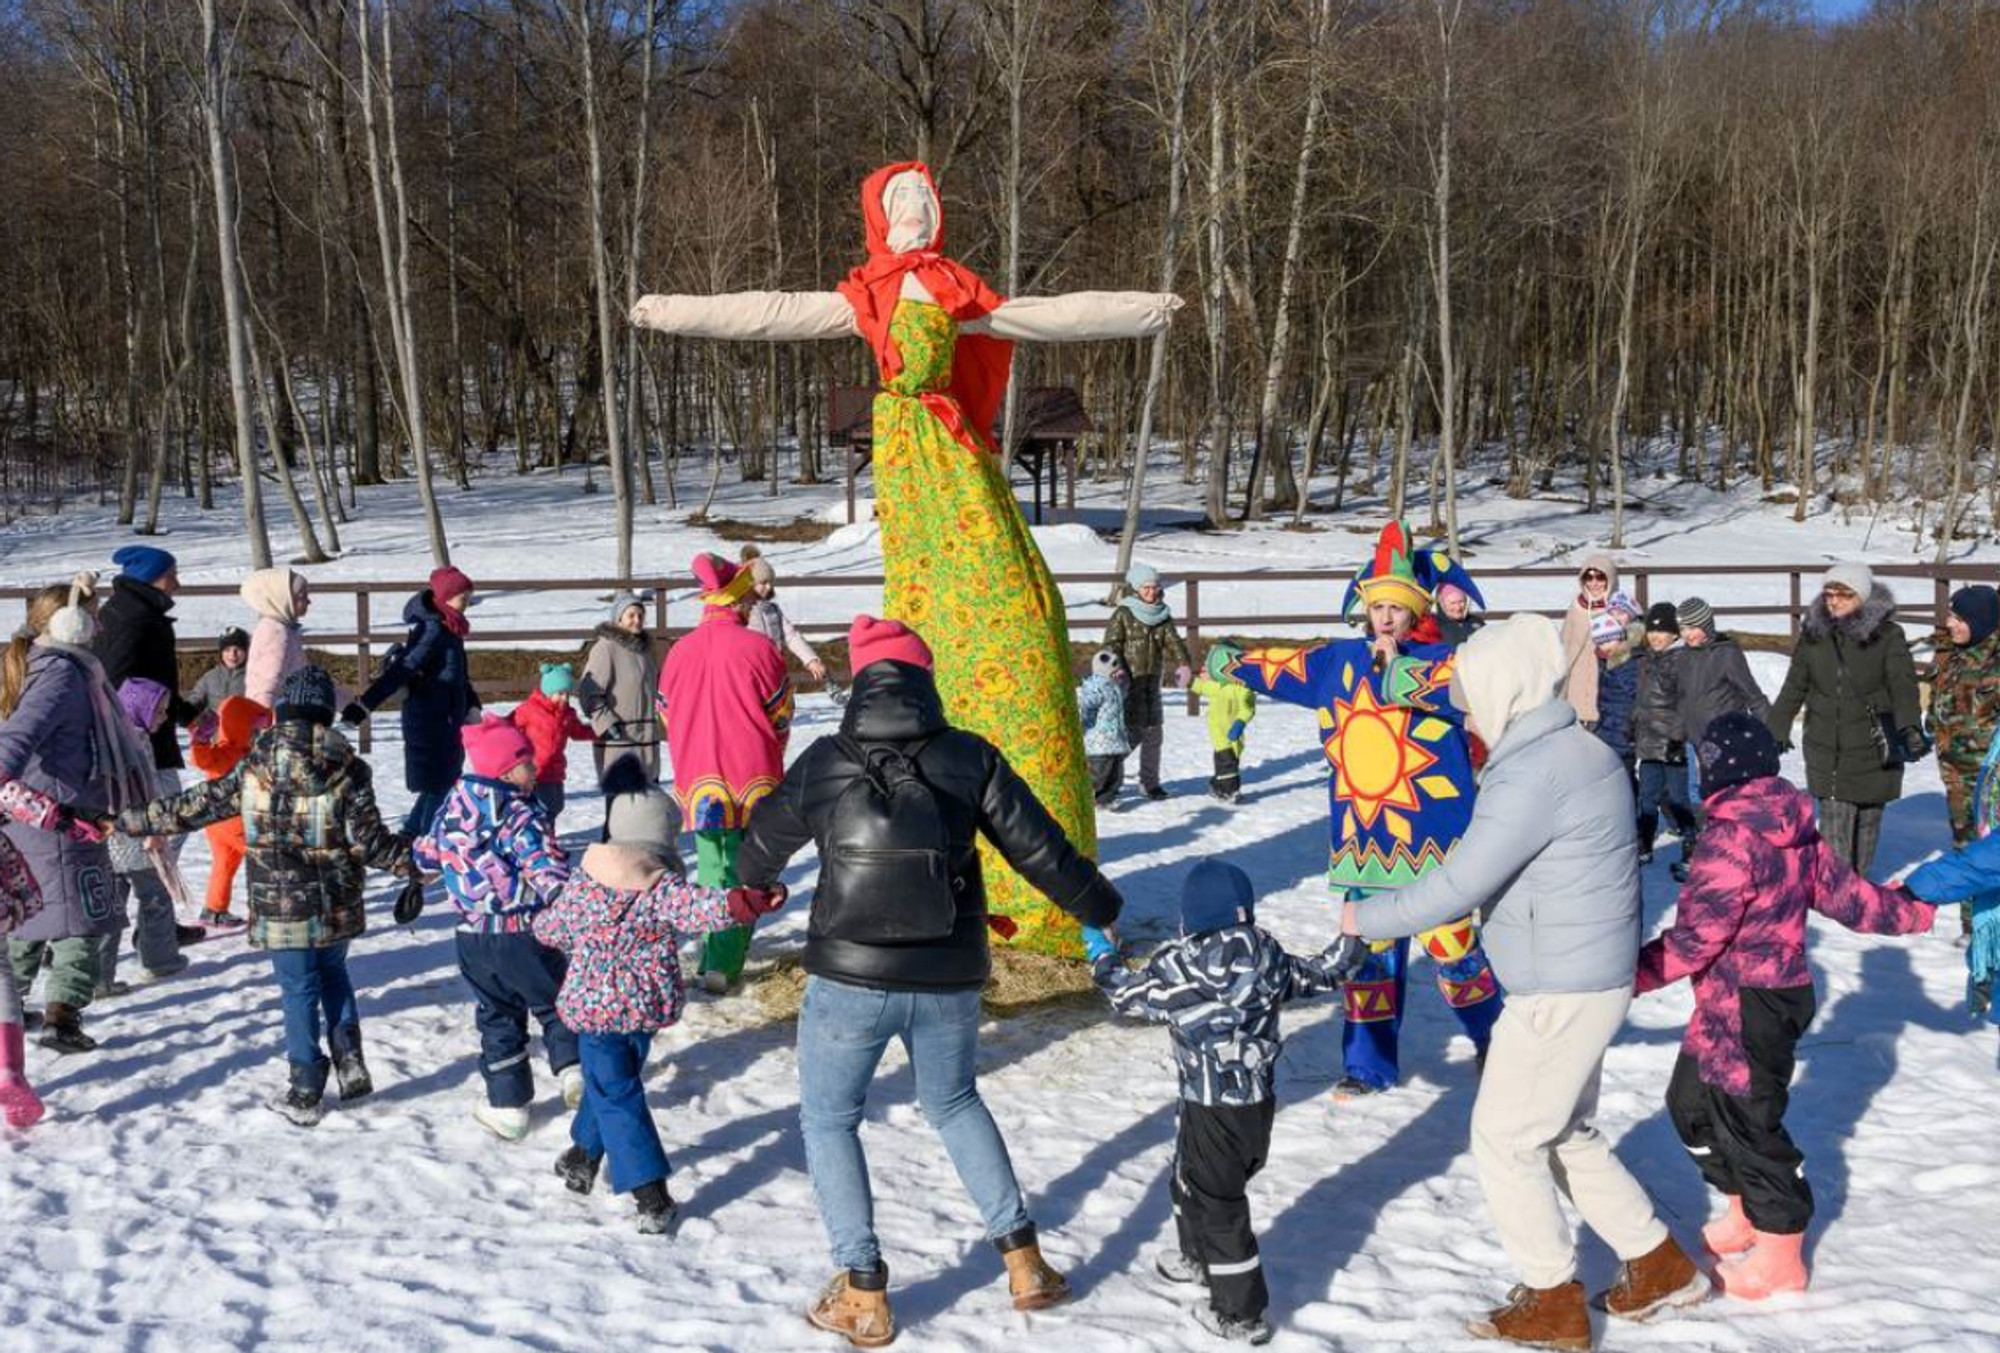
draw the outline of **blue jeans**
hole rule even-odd
[[[871,1271],[881,1262],[868,1171],[859,1136],[869,1085],[889,1042],[900,1039],[911,1061],[920,1108],[942,1140],[961,1181],[981,1213],[989,1239],[997,1240],[1030,1225],[1024,1198],[1000,1133],[976,1088],[976,1063],[980,1012],[978,991],[939,993],[889,992],[810,977],[798,1029],[801,1119],[809,1172],[836,1266]]]
[[[1687,775],[1680,763],[1649,760],[1638,764],[1637,829],[1641,852],[1651,854],[1663,810],[1681,843],[1681,859],[1688,859],[1699,831],[1699,819],[1691,800]]]
[[[285,949],[268,951],[280,989],[287,1059],[298,1073],[323,1086],[329,1063],[320,1043],[322,1013],[327,1027],[327,1044],[336,1058],[361,1049],[356,995],[346,967],[347,942],[317,949]]]
[[[579,1033],[577,1039],[585,1085],[585,1098],[571,1121],[572,1142],[593,1158],[605,1158],[611,1190],[621,1194],[667,1178],[672,1169],[647,1105],[643,1073],[653,1034],[643,1032],[614,1034]]]
[[[550,1070],[558,1074],[579,1061],[577,1037],[563,1022],[554,1007],[568,966],[562,953],[542,946],[531,933],[479,933],[461,930],[454,935],[460,971],[476,998],[475,1020],[481,1043],[480,1068],[490,1106],[523,1107],[533,1100],[533,1082],[529,1046],[529,1017],[540,1025]]]

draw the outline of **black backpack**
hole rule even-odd
[[[828,933],[862,944],[904,944],[938,942],[950,937],[958,918],[958,891],[951,872],[951,835],[938,795],[923,776],[916,759],[923,744],[908,752],[893,746],[866,746],[841,733],[836,744],[861,767],[856,779],[838,796],[831,814],[825,853],[841,881],[831,914],[822,919]]]

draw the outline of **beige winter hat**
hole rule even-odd
[[[290,624],[296,621],[296,597],[302,577],[289,567],[280,566],[257,570],[248,575],[239,587],[239,595],[246,605],[262,616]]]
[[[1459,649],[1450,691],[1454,703],[1468,712],[1475,732],[1490,748],[1498,746],[1515,719],[1555,698],[1567,668],[1556,624],[1540,615],[1518,614],[1486,626]]]

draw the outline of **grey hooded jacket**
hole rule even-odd
[[[1491,750],[1469,829],[1440,867],[1407,887],[1379,895],[1359,906],[1360,930],[1371,941],[1413,935],[1473,912],[1480,913],[1482,944],[1503,987],[1518,994],[1584,993],[1629,987],[1635,976],[1640,899],[1633,796],[1626,770],[1616,754],[1580,726],[1570,705],[1558,696],[1516,718]]]

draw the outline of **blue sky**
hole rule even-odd
[[[1853,17],[1865,11],[1868,5],[1868,0],[1806,0],[1806,7],[1813,14],[1822,20],[1837,21]]]

